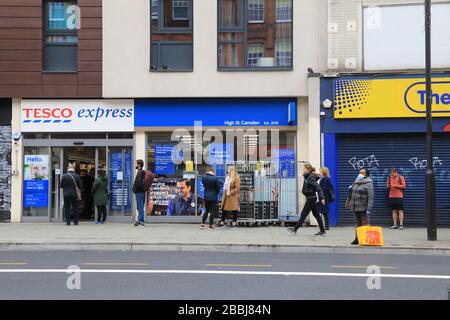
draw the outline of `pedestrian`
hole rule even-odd
[[[94,204],[97,208],[98,214],[96,224],[102,224],[106,222],[107,214],[107,207],[109,199],[108,184],[108,179],[103,169],[98,170],[98,175],[92,187],[92,195],[94,199]]]
[[[195,204],[193,196],[191,192],[191,180],[186,178],[182,178],[177,181],[177,187],[176,185],[177,192],[177,196],[169,201],[167,212],[167,216],[195,216]]]
[[[136,161],[136,165],[135,169],[137,170],[135,180],[133,186],[133,192],[135,195],[138,213],[138,217],[134,224],[136,226],[141,226],[141,227],[145,226],[145,210],[144,212],[145,204],[145,197],[146,193],[144,187],[145,171],[143,170],[144,164],[143,160],[140,159]]]
[[[75,166],[71,163],[69,163],[67,173],[62,176],[60,186],[63,190],[64,206],[65,220],[67,225],[70,226],[73,219],[74,225],[78,225],[79,221],[79,203],[78,203],[81,199],[81,179],[79,175],[75,173]]]
[[[203,214],[201,228],[202,230],[209,214],[209,229],[213,229],[213,225],[214,219],[218,214],[218,200],[220,192],[222,188],[222,184],[220,179],[216,176],[213,167],[208,167],[206,175],[202,177],[202,183],[204,187],[205,210]]]
[[[389,203],[392,211],[393,225],[390,229],[395,229],[404,230],[404,191],[406,188],[406,181],[404,177],[399,174],[397,168],[391,168],[389,176],[386,183],[386,186],[389,190]],[[399,221],[399,224],[396,222]]]
[[[374,201],[374,192],[373,181],[369,178],[370,172],[364,168],[359,171],[359,174],[353,184],[348,188],[351,190],[349,196],[349,208],[354,214],[356,222],[356,227],[359,227],[369,225],[369,217],[372,213]],[[358,239],[356,234],[355,240],[350,244],[355,245],[359,245]]]
[[[227,214],[232,214],[232,222],[231,227],[236,229],[239,208],[240,188],[240,178],[236,170],[236,166],[230,166],[227,171],[227,175],[225,181],[223,189],[222,200],[221,204],[222,216],[219,226],[224,226]]]
[[[321,177],[319,181],[319,185],[324,193],[325,201],[325,205],[318,201],[318,209],[319,213],[323,215],[324,221],[324,226],[326,231],[330,230],[329,229],[329,204],[335,200],[335,195],[334,188],[331,181],[329,169],[327,167],[323,167],[319,169]]]
[[[315,173],[315,168],[310,164],[305,164],[303,171],[304,181],[302,191],[303,194],[306,198],[306,202],[304,206],[299,220],[295,227],[290,227],[286,229],[293,234],[296,234],[299,228],[301,228],[303,223],[308,215],[312,211],[313,215],[317,221],[319,225],[320,231],[314,235],[319,236],[325,236],[326,232],[324,228],[323,222],[318,212],[317,206],[318,198],[322,205],[326,205],[323,191],[317,181],[320,177]]]

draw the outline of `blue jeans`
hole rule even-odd
[[[145,204],[145,192],[141,192],[135,194],[137,206],[138,214],[138,222],[140,223],[144,223],[145,221],[145,210],[144,212]]]

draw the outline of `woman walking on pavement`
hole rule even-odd
[[[329,170],[326,166],[319,169],[320,175],[323,177],[319,181],[319,185],[324,193],[325,201],[325,205],[321,203],[318,203],[318,209],[319,213],[323,215],[324,221],[324,226],[326,231],[330,230],[329,229],[329,204],[335,200],[335,195],[333,186],[331,182]]]
[[[106,222],[107,215],[108,195],[108,180],[106,174],[105,176],[105,171],[100,169],[98,172],[98,176],[95,181],[92,188],[92,194],[94,198],[94,203],[97,209],[98,214],[96,224],[102,224]]]
[[[366,169],[361,169],[355,181],[352,186],[350,186],[351,189],[349,205],[349,209],[354,213],[356,222],[356,227],[360,227],[362,226],[369,225],[369,217],[372,212],[373,208],[374,198],[374,192],[373,181],[369,178],[370,172]],[[355,240],[350,244],[355,245],[359,245],[358,239],[356,234]]]
[[[323,192],[318,183],[318,175],[314,173],[315,169],[311,164],[305,164],[303,171],[304,181],[302,191],[303,194],[306,198],[306,202],[303,209],[299,220],[297,224],[294,228],[290,227],[286,229],[293,234],[296,234],[298,229],[301,228],[303,223],[311,211],[319,224],[320,230],[315,236],[322,236],[326,235],[326,234],[322,220],[318,212],[316,203],[317,201],[317,195],[321,203],[325,206],[325,198]]]
[[[237,219],[239,207],[240,189],[240,178],[236,171],[236,169],[233,165],[228,168],[227,174],[224,185],[222,199],[221,207],[222,211],[222,218],[218,226],[224,226],[226,217],[227,214],[231,213],[233,221],[231,227],[236,229],[237,225]]]

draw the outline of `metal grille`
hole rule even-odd
[[[340,137],[338,143],[339,153],[338,157],[339,161],[338,176],[340,220],[340,224],[354,224],[353,215],[347,210],[343,209],[348,187],[355,179],[359,168],[365,167],[371,171],[370,176],[374,183],[375,194],[374,201],[374,213],[371,219],[372,224],[388,225],[392,224],[391,213],[388,201],[388,191],[386,187],[386,181],[391,167],[396,167],[401,175],[405,177],[407,185],[404,198],[405,212],[405,225],[425,226],[427,221],[426,210],[426,154],[425,135],[399,134],[390,134],[388,135],[345,135]],[[434,165],[436,176],[436,189],[437,217],[438,225],[445,226],[450,225],[450,139],[449,135],[434,135]]]

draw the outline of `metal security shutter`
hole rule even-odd
[[[339,205],[340,211],[340,224],[354,224],[353,215],[344,206],[346,196],[348,192],[348,186],[352,184],[357,175],[360,168],[364,167],[370,169],[370,176],[374,182],[375,194],[374,212],[370,223],[387,226],[392,224],[391,212],[388,203],[388,192],[386,186],[386,181],[391,167],[396,167],[402,176],[406,178],[407,188],[405,194],[405,226],[427,226],[426,209],[425,177],[426,171],[426,152],[425,135],[397,134],[384,134],[382,135],[341,135],[338,139],[338,180],[340,191]],[[438,134],[434,136],[434,149],[436,181],[437,220],[439,226],[450,226],[450,135]]]

